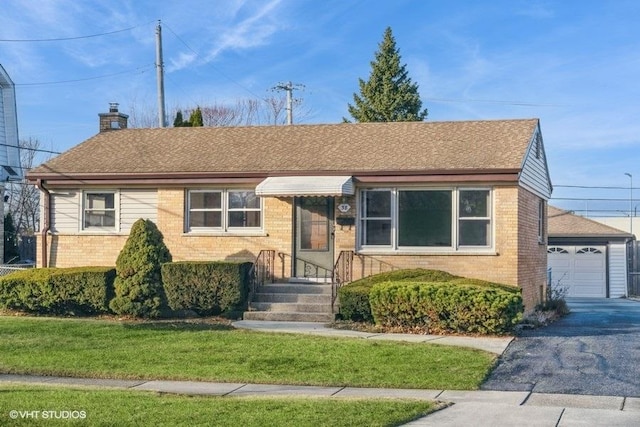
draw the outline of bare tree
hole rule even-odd
[[[246,126],[270,124],[275,125],[282,125],[286,123],[286,97],[275,96],[263,99],[238,99],[235,104],[211,103],[201,102],[199,107],[202,113],[203,125],[207,127],[219,127]],[[133,128],[150,127],[157,127],[157,107],[140,105],[135,100],[129,104],[129,127]],[[293,99],[294,116],[297,122],[310,116],[310,110],[304,108],[302,99]],[[177,105],[168,112],[168,123],[173,123],[179,110],[184,117],[189,117],[196,107],[188,108],[182,108]]]
[[[39,229],[39,222],[40,196],[39,191],[33,184],[29,184],[24,180],[20,182],[10,182],[5,189],[6,204],[5,207],[12,215],[17,233],[20,234],[31,234],[35,232]],[[21,139],[19,143],[21,154],[21,165],[24,172],[28,171],[36,165],[51,158],[51,154],[45,154],[41,149],[41,142],[37,139],[31,137],[27,139]]]

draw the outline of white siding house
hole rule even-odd
[[[22,179],[22,170],[21,166],[18,139],[17,111],[14,84],[7,73],[0,64],[0,196],[0,207],[4,213],[4,195],[5,183],[9,181],[18,181]],[[4,215],[0,215],[0,231],[4,230]],[[0,253],[3,253],[4,246],[4,234],[0,242]]]

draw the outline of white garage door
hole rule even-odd
[[[567,297],[606,297],[606,248],[602,246],[549,246],[548,251],[548,265],[551,269],[552,277],[552,285],[567,288]]]

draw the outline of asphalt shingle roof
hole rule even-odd
[[[52,174],[89,174],[98,176],[102,174],[191,173],[234,173],[251,172],[255,173],[352,172],[520,169],[528,145],[538,125],[538,119],[516,120],[370,123],[278,126],[126,129],[100,133],[31,171],[29,175],[31,179]]]
[[[590,219],[575,215],[568,211],[557,208],[552,206],[548,206],[548,233],[550,237],[592,237],[607,236],[614,237],[618,236],[622,237],[631,235],[624,231],[606,225]]]

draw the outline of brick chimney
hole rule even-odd
[[[111,102],[113,103],[109,103],[109,113],[99,113],[99,133],[110,131],[122,129],[126,129],[129,116],[118,111],[118,103]]]

